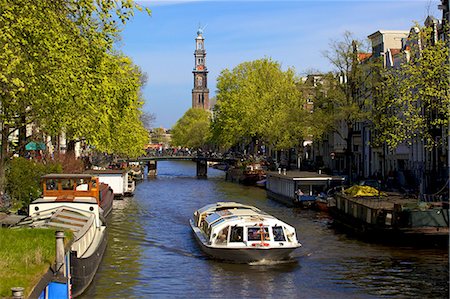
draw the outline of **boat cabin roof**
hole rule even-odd
[[[233,222],[230,224],[235,224],[234,222],[259,222],[276,220],[278,219],[264,212],[247,209],[233,209],[231,210],[221,210],[207,216],[205,220],[208,226],[215,226],[220,223],[227,221],[228,222]]]
[[[128,172],[127,171],[126,169],[89,169],[91,170],[87,170],[86,173],[91,174],[95,174],[99,175],[104,174],[115,175],[122,175]]]
[[[290,171],[285,174],[276,172],[269,172],[268,175],[274,177],[291,180],[298,181],[343,181],[346,179],[344,178],[339,176],[335,176],[324,174],[320,174],[315,172],[301,171]]]
[[[43,176],[42,175],[42,179],[90,179],[95,178],[95,176],[91,174],[78,174],[60,173],[50,173],[52,174],[47,174]]]
[[[218,211],[228,209],[247,209],[261,211],[255,207],[235,202],[218,202],[213,204],[207,205],[201,208],[197,211],[199,215],[200,214],[201,214],[208,211],[214,212],[212,211]]]

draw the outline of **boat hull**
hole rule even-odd
[[[100,237],[101,239],[98,243],[97,248],[93,254],[88,257],[84,258],[77,258],[77,252],[71,252],[70,258],[71,272],[72,292],[72,296],[76,297],[80,295],[85,291],[92,281],[96,273],[104,254],[107,244],[107,232],[105,228],[102,232]]]
[[[102,216],[105,218],[111,213],[113,208],[114,194],[112,190],[108,185],[101,183],[100,198],[100,207],[101,207],[103,211]]]
[[[191,227],[196,240],[203,252],[209,256],[215,259],[227,261],[237,263],[248,263],[260,261],[279,261],[292,259],[290,255],[297,247],[274,248],[262,247],[231,248],[219,247],[215,247],[205,244],[204,240],[199,236],[199,232],[196,232],[191,222]]]

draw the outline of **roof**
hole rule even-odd
[[[104,170],[89,170],[85,171],[85,174],[122,174],[128,172],[124,169],[106,169]]]
[[[363,61],[371,57],[372,55],[372,53],[358,53],[358,59],[359,61]]]
[[[406,34],[406,36],[409,32],[410,31],[402,30],[379,30],[369,35],[368,38],[370,39],[376,36],[376,35],[391,34]]]

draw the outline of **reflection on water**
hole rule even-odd
[[[126,199],[114,202],[114,210],[113,215],[108,216],[108,246],[101,265],[91,285],[81,298],[131,298],[129,295],[135,287],[139,286],[139,279],[142,265],[141,260],[142,260],[141,247],[145,237],[139,218],[150,214],[139,208],[139,204],[131,198]]]
[[[335,232],[328,227],[329,216],[312,211],[288,208],[274,201],[267,199],[264,190],[240,185],[224,181],[224,173],[213,169],[208,169],[208,180],[198,180],[195,176],[195,164],[190,162],[158,162],[158,178],[139,183],[134,197],[115,202],[113,214],[109,220],[109,243],[103,262],[91,286],[82,298],[158,298],[162,297],[191,298],[364,298],[394,297],[448,298],[448,252],[444,250],[427,250],[407,248],[397,248],[366,243],[348,238],[343,234]],[[209,203],[231,200],[256,206],[296,227],[302,247],[293,252],[293,261],[279,263],[265,262],[246,264],[224,263],[207,258],[198,247],[191,233],[188,221],[194,210]]]

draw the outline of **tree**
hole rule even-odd
[[[176,146],[186,147],[191,148],[203,148],[207,145],[210,138],[210,117],[211,115],[209,111],[204,110],[200,108],[190,108],[177,122],[171,131],[172,135],[172,144]]]
[[[450,113],[448,108],[450,104],[450,84],[448,78],[450,67],[448,63],[448,49],[444,41],[435,39],[431,28],[427,27],[423,28],[416,27],[416,34],[410,37],[410,47],[409,59],[399,67],[385,69],[383,73],[383,80],[379,87],[379,95],[377,105],[375,106],[376,116],[374,125],[377,133],[375,141],[379,143],[385,142],[393,149],[403,142],[410,144],[415,140],[423,140],[429,149],[441,146],[446,142],[448,138],[442,138],[442,132],[448,128]]]
[[[318,98],[318,106],[315,102],[314,117],[321,127],[316,127],[318,133],[323,132],[333,132],[338,134],[346,143],[345,156],[346,154],[346,166],[348,171],[349,179],[352,180],[353,150],[353,142],[354,128],[355,124],[368,119],[369,112],[366,109],[370,95],[367,91],[371,88],[372,84],[373,74],[379,70],[379,62],[366,60],[367,55],[359,50],[363,43],[353,38],[351,33],[345,32],[341,41],[332,41],[330,45],[330,49],[323,54],[330,62],[335,69],[333,73],[328,75],[329,85],[326,89],[326,93],[320,92],[323,96]],[[343,131],[338,128],[342,125],[346,128]]]
[[[97,117],[104,126],[100,132],[115,126],[118,119],[111,111],[116,108],[124,107],[127,111],[119,116],[127,116],[126,120],[139,123],[141,102],[140,97],[131,94],[139,95],[140,91],[134,75],[128,78],[130,70],[135,69],[129,61],[125,61],[121,55],[114,54],[113,45],[121,29],[115,20],[120,19],[123,24],[133,15],[135,9],[140,7],[130,0],[117,0],[86,1],[64,0],[48,1],[15,0],[0,2],[0,71],[0,114],[2,147],[0,159],[0,189],[3,189],[4,163],[8,155],[8,137],[14,130],[19,130],[19,148],[23,148],[27,141],[25,131],[27,125],[34,122],[42,132],[52,137],[63,132],[70,138],[87,138],[99,147],[103,147],[110,152],[117,143],[113,141],[121,131],[113,130],[102,135],[103,139],[91,135],[92,124]],[[133,133],[143,136],[142,126],[137,125]],[[120,71],[113,74],[108,67]],[[130,114],[129,109],[137,110]],[[121,100],[127,104],[121,106]],[[80,118],[82,112],[85,118]]]
[[[167,138],[165,138],[165,136],[166,132],[164,128],[160,127],[161,128],[154,128],[152,131],[151,135],[151,139],[152,143],[157,143],[159,144],[167,142]]]
[[[403,61],[398,67],[386,68],[383,72],[377,95],[378,95],[374,111],[375,144],[385,143],[391,150],[402,144],[424,147],[424,154],[415,158],[415,163],[421,163],[421,166],[416,168],[416,177],[421,183],[420,192],[435,192],[440,189],[446,175],[442,174],[448,172],[443,161],[448,160],[448,148],[450,109],[450,83],[448,77],[450,73],[448,48],[444,41],[438,39],[438,33],[434,30],[434,26],[428,26],[421,28],[418,25],[411,30]]]
[[[214,115],[212,127],[213,133],[213,140],[218,144],[225,147],[230,147],[244,140],[253,139],[259,139],[272,145],[276,148],[288,148],[299,143],[305,134],[305,128],[302,124],[306,113],[303,107],[305,101],[302,97],[297,86],[298,80],[293,69],[283,71],[280,64],[267,58],[257,60],[240,64],[231,71],[227,69],[223,70],[218,78],[217,89],[217,102],[214,109]]]

